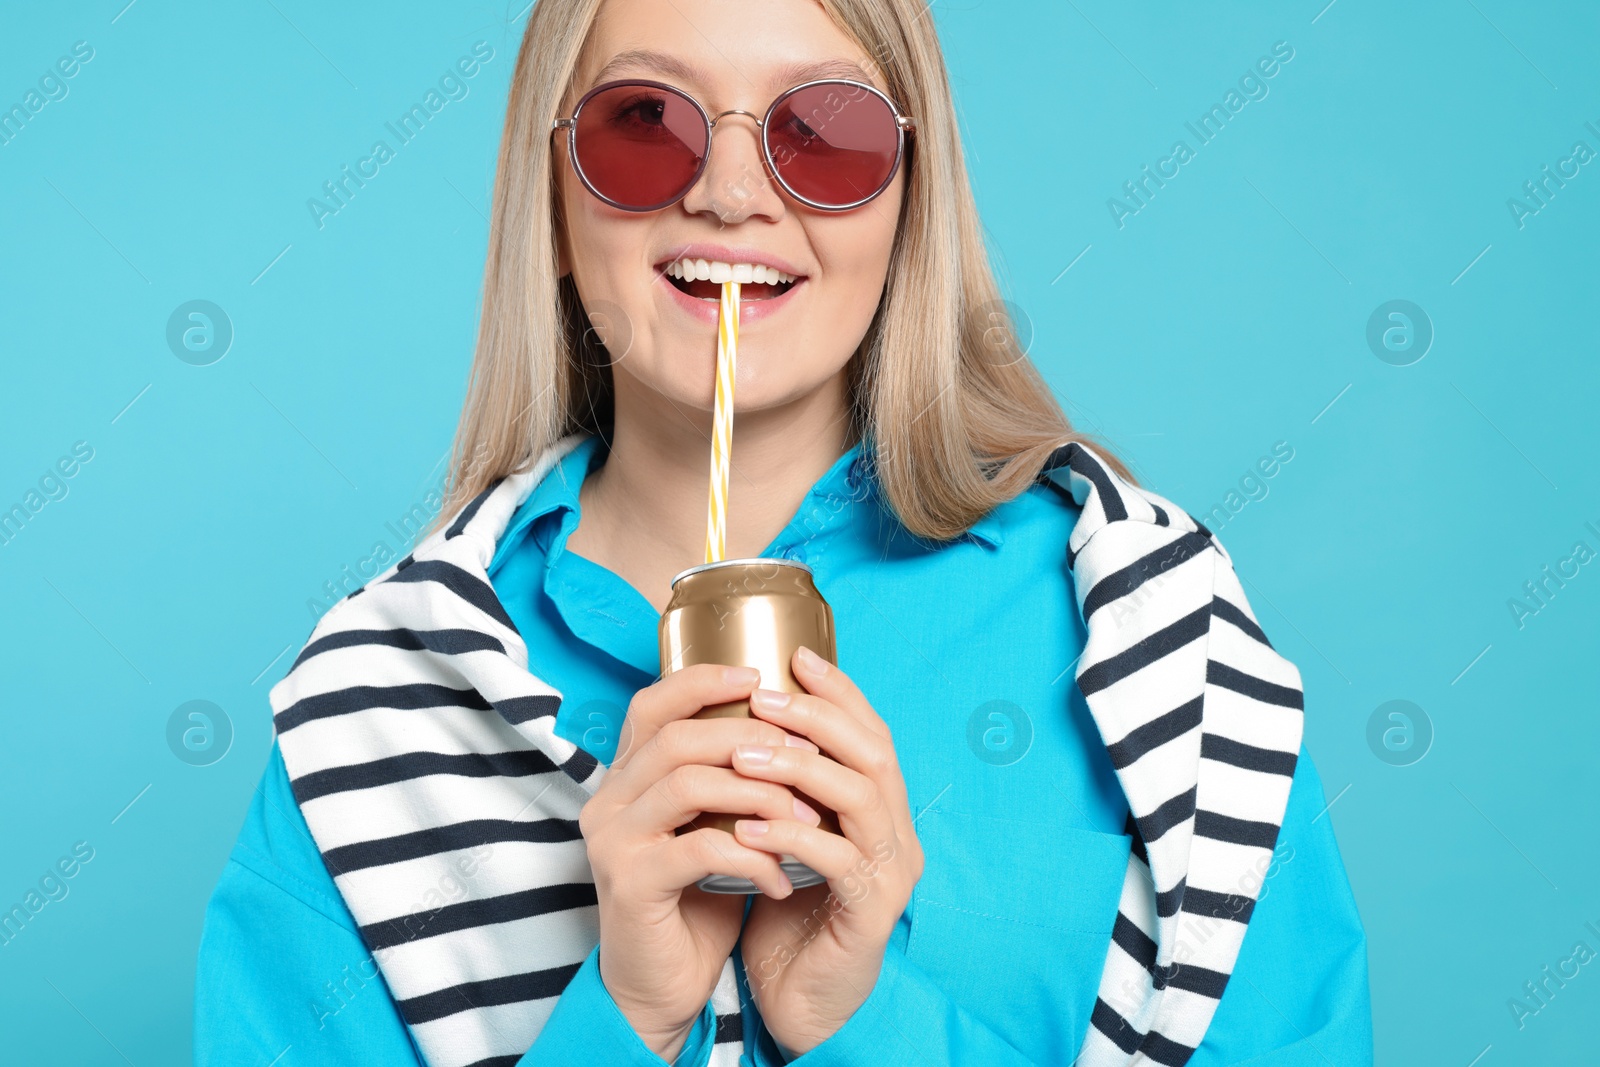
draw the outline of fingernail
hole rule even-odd
[[[821,753],[818,746],[805,738],[794,735],[786,735],[785,746],[800,748],[807,750],[813,753]]]
[[[814,825],[820,823],[821,817],[817,811],[797,798],[793,801],[796,818]]]
[[[789,704],[791,700],[791,695],[785,692],[758,688],[752,691],[751,699],[754,704],[763,710],[780,710]]]
[[[736,827],[749,836],[759,836],[765,834],[769,828],[769,823],[763,820],[737,820]]]
[[[736,746],[735,753],[747,763],[753,766],[765,766],[771,763],[773,750],[766,746],[741,744]]]
[[[723,673],[726,684],[734,685],[744,685],[760,682],[760,673],[758,669],[745,666],[733,666],[725,669]]]
[[[798,657],[805,668],[812,673],[819,675],[825,674],[829,668],[829,664],[808,647],[801,645],[798,651]]]

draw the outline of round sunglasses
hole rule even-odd
[[[613,81],[594,87],[579,100],[572,116],[553,120],[552,132],[565,128],[572,165],[586,188],[604,202],[624,210],[642,212],[664,209],[685,197],[705,171],[713,129],[726,115],[743,114],[757,121],[766,170],[791,197],[811,207],[831,211],[851,210],[872,200],[891,184],[907,148],[906,135],[915,131],[915,122],[874,86],[845,79],[827,79],[798,84],[779,95],[760,119],[750,112],[734,108],[712,117],[689,93],[668,84],[647,80]]]

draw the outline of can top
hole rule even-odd
[[[800,560],[778,557],[751,557],[747,558],[728,559],[701,564],[685,569],[673,577],[669,587],[674,588],[680,580],[692,574],[725,566],[750,564],[754,563],[783,565],[798,568],[811,575],[811,568]]]

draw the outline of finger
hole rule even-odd
[[[874,732],[886,737],[890,735],[889,728],[854,682],[843,670],[825,660],[813,650],[803,645],[797,648],[791,663],[796,678],[809,692],[837,705],[864,723]]]
[[[874,842],[898,835],[899,827],[894,811],[873,780],[825,756],[791,748],[778,749],[759,745],[740,745],[734,751],[734,769],[744,775],[789,786],[833,810],[838,815],[842,833],[864,852]]]
[[[793,889],[776,856],[741,843],[725,831],[712,828],[702,828],[674,839],[647,851],[641,858],[641,868],[650,872],[651,881],[663,895],[682,890],[710,874],[744,878],[755,884],[768,896],[781,899],[791,894]]]
[[[608,771],[608,775],[625,766],[666,722],[690,717],[707,706],[738,700],[746,696],[759,680],[759,671],[753,668],[706,663],[687,666],[636,692],[627,709],[620,732],[617,753]]]
[[[796,799],[801,803],[810,800],[833,809],[838,819],[838,831],[833,837],[845,837],[860,853],[866,853],[881,841],[902,840],[910,830],[910,814],[898,811],[873,780],[823,755],[795,749],[769,749],[763,745],[740,745],[734,752],[734,770],[763,781],[780,782],[805,795]],[[806,825],[813,825],[813,819],[806,817]]]
[[[741,775],[730,769],[697,765],[687,765],[676,769],[651,786],[637,801],[623,809],[617,817],[617,829],[622,835],[648,837],[671,833],[700,814],[707,812],[754,816],[760,818],[806,818],[805,811],[796,808],[796,798],[786,786]],[[813,810],[808,818],[820,818]]]
[[[873,780],[888,801],[898,807],[908,807],[907,794],[892,739],[886,734],[878,734],[865,723],[824,698],[809,694],[793,694],[758,688],[752,692],[751,705],[753,713],[790,733],[806,737],[819,746],[822,752],[839,763]]]
[[[854,843],[835,834],[791,820],[739,820],[736,824],[735,840],[754,849],[778,855],[789,854],[826,878],[836,893],[840,891],[840,883],[847,877],[875,872],[874,857],[863,853]],[[881,851],[892,857],[894,853],[892,844]]]
[[[626,766],[606,779],[610,800],[620,806],[632,803],[656,782],[678,767],[691,764],[732,767],[732,750],[741,743],[777,747],[792,746],[814,751],[817,746],[805,738],[791,734],[772,724],[757,718],[688,719],[671,721],[662,726]]]

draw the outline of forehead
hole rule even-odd
[[[863,50],[829,17],[819,0],[761,0],[759,6],[740,0],[605,0],[591,29],[578,69],[575,88],[579,94],[603,82],[630,77],[645,77],[677,84],[698,94],[706,103],[718,103],[708,97],[772,94],[799,83],[830,78],[850,78],[884,89],[874,64]]]
[[[715,68],[667,51],[643,48],[630,48],[610,57],[589,79],[595,84],[629,75],[663,75],[699,88],[710,88],[717,80]],[[768,65],[756,71],[744,66],[740,71],[746,79],[773,91],[801,82],[832,78],[847,78],[877,84],[863,62],[840,56],[830,58],[813,60],[788,60]]]

